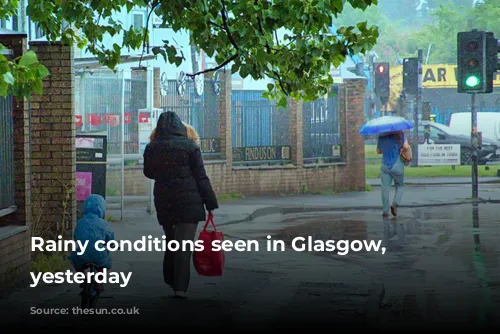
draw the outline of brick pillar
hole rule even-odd
[[[232,168],[232,98],[231,71],[223,71],[221,75],[221,88],[219,96],[219,133],[221,154],[221,159],[226,161],[226,165],[230,168]]]
[[[303,101],[289,100],[290,124],[290,135],[291,157],[292,163],[298,167],[302,167],[304,163],[303,158]]]
[[[153,71],[154,81],[154,88],[153,86],[154,92],[154,96],[153,107],[156,108],[161,108],[161,69],[157,67],[155,67]]]
[[[46,226],[50,224],[53,231],[57,230],[58,234],[65,230],[70,237],[76,218],[75,178],[76,166],[75,133],[73,93],[74,84],[73,51],[71,47],[59,43],[37,42],[30,42],[30,48],[37,53],[41,64],[45,65],[50,72],[50,76],[44,80],[44,91],[42,95],[33,95],[31,105],[32,123],[33,181],[33,196],[43,206],[43,210],[35,207],[34,218],[39,218],[41,224]]]
[[[343,142],[342,151],[345,158],[347,171],[349,169],[349,178],[348,182],[350,190],[364,190],[365,186],[365,155],[364,138],[359,134],[359,130],[364,122],[364,100],[366,88],[366,79],[345,79],[343,84],[339,89],[340,120],[342,140]]]
[[[17,212],[13,215],[6,216],[5,219],[9,219],[8,224],[25,225],[31,225],[32,221],[31,184],[31,175],[30,136],[30,130],[29,115],[25,99],[14,99],[13,104],[14,146],[15,180],[15,204],[17,207]],[[0,43],[14,52],[13,58],[20,56],[27,51],[27,34],[12,33],[10,34],[0,35]]]

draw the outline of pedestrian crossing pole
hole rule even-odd
[[[417,167],[418,165],[418,157],[419,135],[419,119],[422,112],[422,72],[423,50],[419,48],[417,57],[418,61],[417,88],[417,93],[415,97],[414,117],[413,142],[412,148],[413,154],[412,166]]]
[[[475,104],[476,100],[476,92],[471,94],[471,135],[472,157],[472,198],[475,202],[478,198],[478,147],[479,145],[478,140],[479,138],[477,130],[477,112]]]

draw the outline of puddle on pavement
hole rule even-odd
[[[362,240],[367,239],[367,222],[360,220],[342,220],[338,217],[327,216],[321,217],[316,216],[315,218],[311,218],[304,220],[303,224],[285,228],[274,234],[274,238],[282,240],[288,245],[297,237],[305,237],[310,236],[315,240],[320,240],[324,241],[329,240]]]
[[[497,207],[491,204],[481,204],[476,213],[470,205],[448,206],[425,208],[400,208],[398,217],[383,219],[378,211],[342,212],[329,212],[301,215],[293,215],[285,216],[282,222],[281,228],[274,233],[274,238],[280,238],[288,242],[299,236],[311,236],[316,240],[383,240],[389,251],[409,251],[419,249],[433,248],[437,252],[450,253],[451,250],[470,252],[478,247],[483,251],[490,252],[500,251],[500,244],[496,241],[500,240],[500,218]],[[478,246],[477,235],[483,241]]]
[[[310,236],[315,240],[369,240],[381,241],[386,250],[385,256],[378,252],[358,252],[343,256],[322,253],[317,255],[334,256],[336,260],[366,264],[370,266],[388,266],[393,269],[413,268],[424,272],[432,266],[437,267],[431,270],[439,270],[441,260],[444,267],[449,259],[464,265],[465,271],[474,271],[478,260],[482,261],[482,265],[499,273],[498,267],[500,251],[500,217],[497,206],[493,204],[480,204],[476,210],[470,204],[424,208],[400,208],[398,218],[383,219],[379,211],[322,212],[288,215],[283,218],[279,224],[264,224],[254,230],[247,230],[250,236],[261,239],[263,234],[271,234],[274,239],[281,239],[289,246],[293,238]],[[438,259],[436,263],[429,264],[428,258]]]
[[[314,213],[287,215],[278,223],[266,224],[264,219],[256,224],[241,225],[241,229],[250,237],[261,238],[263,230],[274,238],[284,240],[289,247],[293,238],[310,236],[315,240],[354,240],[381,241],[386,250],[384,256],[379,252],[352,252],[344,257],[335,253],[317,252],[315,254],[358,266],[384,282],[386,300],[396,301],[387,308],[387,312],[410,312],[397,308],[404,304],[399,302],[410,293],[429,303],[429,298],[439,298],[439,303],[450,303],[456,306],[477,308],[485,306],[484,300],[494,300],[500,304],[500,217],[497,204],[480,204],[475,208],[469,204],[458,205],[421,208],[400,208],[398,218],[382,219],[380,211],[318,212]],[[436,297],[421,296],[430,288]]]

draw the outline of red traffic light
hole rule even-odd
[[[477,42],[475,41],[469,41],[466,45],[466,50],[469,52],[473,52],[477,50],[479,46]]]
[[[378,65],[376,69],[377,73],[380,73],[381,74],[385,72],[386,71],[386,67],[383,65]]]

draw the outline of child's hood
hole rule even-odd
[[[86,215],[90,214],[97,215],[99,218],[104,219],[105,217],[106,207],[106,203],[103,197],[99,195],[93,194],[92,194],[85,200],[84,207],[84,215]]]

